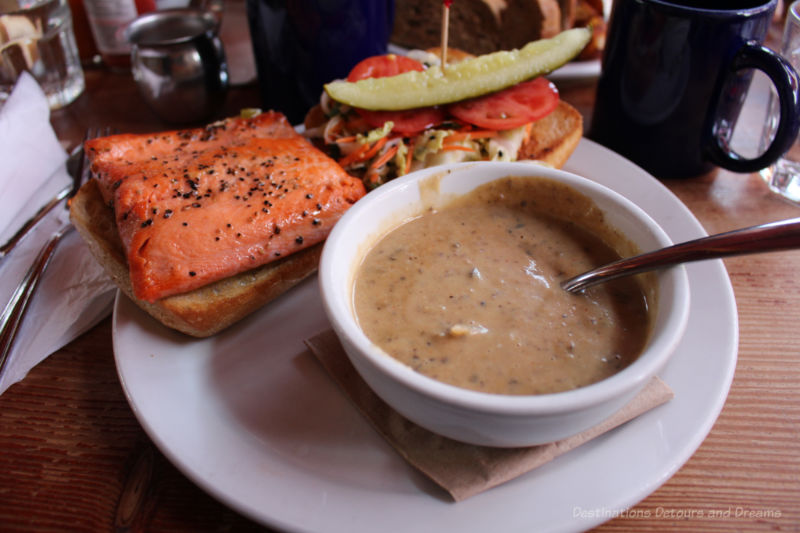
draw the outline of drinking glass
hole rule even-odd
[[[30,72],[42,88],[52,109],[60,108],[72,102],[81,94],[85,87],[84,77],[73,30],[71,13],[66,0],[0,0],[0,102],[4,102],[10,95],[18,77],[24,71]]]
[[[352,67],[366,57],[386,53],[394,15],[394,0],[247,0],[247,11],[263,107],[283,112],[293,124],[301,124],[308,110],[319,102],[324,84],[346,76]]]
[[[784,155],[774,164],[762,170],[760,174],[772,190],[790,201],[800,204],[800,142],[796,138],[794,143]],[[787,11],[784,33],[781,46],[781,53],[792,65],[796,70],[800,70],[800,1],[793,2]],[[778,123],[778,99],[773,89],[769,99],[766,123],[761,142],[761,149],[764,150],[774,136]]]

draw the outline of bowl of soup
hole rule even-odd
[[[341,218],[326,241],[318,275],[325,311],[353,366],[376,394],[403,416],[434,433],[472,444],[504,447],[527,446],[560,440],[597,425],[631,400],[664,366],[681,339],[688,320],[689,290],[685,269],[681,266],[600,284],[576,295],[565,292],[559,282],[610,261],[673,244],[665,232],[640,208],[616,192],[583,177],[530,163],[474,162],[421,170],[393,181],[367,194]]]

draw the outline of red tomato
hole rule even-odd
[[[358,109],[359,113],[372,128],[378,128],[383,126],[388,120],[394,123],[392,131],[406,135],[414,134],[442,123],[446,116],[445,112],[439,108],[435,107],[425,107],[401,111],[371,111],[362,109]]]
[[[420,71],[424,70],[424,66],[419,62],[408,57],[394,54],[388,54],[366,58],[354,66],[348,75],[347,81],[353,82],[368,78],[375,78],[391,76],[410,71]]]
[[[482,128],[497,130],[503,130],[515,128],[544,117],[556,108],[559,100],[558,91],[554,85],[544,78],[536,78],[488,95],[452,104],[448,108],[449,113],[460,120]]]
[[[441,123],[445,118],[445,113],[441,109],[433,107],[425,107],[416,109],[397,111],[373,111],[358,109],[359,113],[371,127],[376,128],[382,127],[387,121],[392,121],[394,125],[392,131],[406,135],[414,134]],[[392,54],[367,58],[356,65],[349,74],[347,80],[352,82],[364,79],[391,76],[410,71],[424,71],[424,66],[417,61],[407,57]]]

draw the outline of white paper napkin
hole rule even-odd
[[[0,380],[0,395],[11,385],[24,378],[31,368],[107,316],[110,311],[115,291],[114,285],[94,259],[76,232],[71,232],[61,241],[30,306]],[[33,77],[23,72],[10,96],[0,110],[0,192],[0,243],[4,243],[43,205],[72,180],[66,170],[67,154],[61,146],[49,123],[49,109],[45,95]],[[67,210],[59,205],[0,262],[0,309],[3,309],[42,247],[62,221],[68,220]]]

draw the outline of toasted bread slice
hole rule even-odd
[[[247,271],[186,293],[166,297],[151,303],[139,299],[134,296],[128,267],[111,208],[105,204],[96,180],[89,180],[72,200],[70,208],[70,217],[74,225],[86,242],[92,254],[122,291],[142,309],[167,326],[194,337],[209,337],[248,315],[294,286],[316,271],[323,244],[317,244],[279,260],[255,269]]]
[[[522,145],[517,156],[517,160],[537,160],[556,168],[561,168],[575,149],[583,135],[583,117],[573,106],[561,100],[556,109],[545,117],[532,123],[529,139]]]
[[[574,26],[588,27],[592,27],[592,37],[590,41],[579,55],[578,60],[592,60],[601,58],[605,47],[607,27],[602,0],[580,0],[576,5]]]
[[[533,40],[552,36],[561,31],[562,16],[558,0],[460,0],[451,6],[449,16],[449,45],[474,54],[482,54],[518,48]],[[402,47],[423,49],[441,44],[441,30],[442,14],[441,3],[428,0],[396,0],[393,32],[390,41]]]
[[[575,20],[575,13],[578,0],[558,0],[561,14],[561,29],[562,31],[573,27]]]

